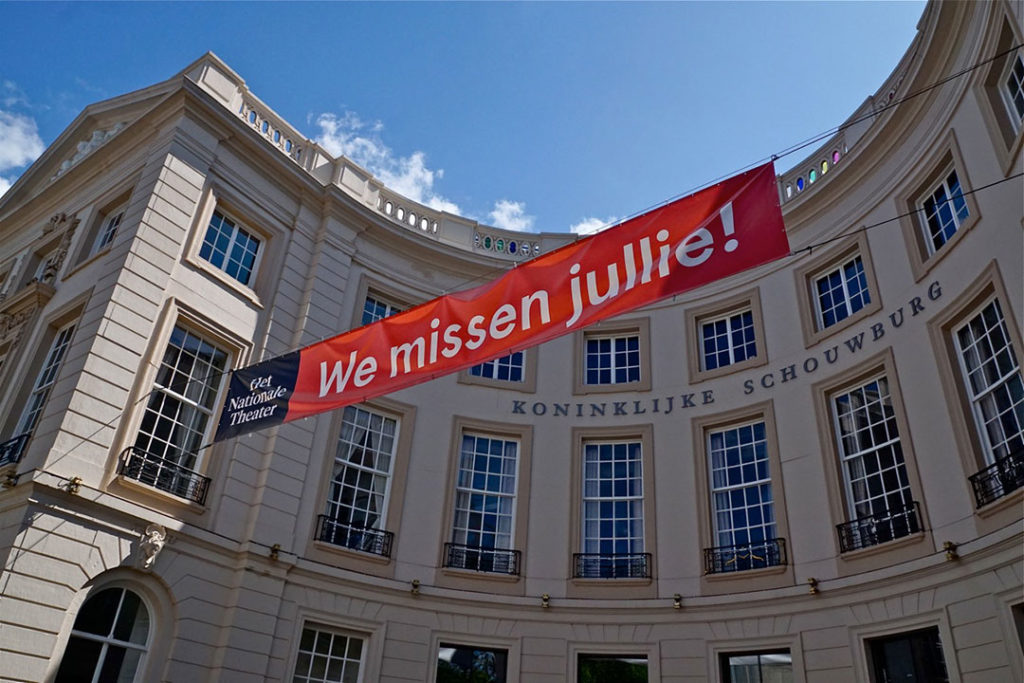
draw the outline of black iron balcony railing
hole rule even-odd
[[[574,563],[574,578],[650,578],[651,553],[614,554],[588,553],[577,553],[573,555]]]
[[[394,535],[392,532],[368,528],[339,521],[327,515],[319,515],[316,532],[316,540],[339,546],[390,558]]]
[[[133,446],[122,452],[119,474],[128,479],[134,480],[199,504],[204,505],[208,491],[210,479],[173,461]]]
[[[968,477],[972,485],[976,501],[976,507],[980,508],[1024,486],[1024,449],[1019,449],[998,460],[993,464]]]
[[[519,550],[503,549],[489,549],[454,543],[445,543],[444,552],[444,566],[454,568],[505,574],[517,576],[520,572],[520,560],[521,554]]]
[[[774,538],[763,541],[745,544],[708,548],[704,549],[705,574],[725,573],[785,565],[787,561],[785,540],[781,538]]]
[[[912,501],[902,507],[879,511],[878,513],[860,518],[837,526],[841,552],[847,552],[869,547],[907,536],[922,531],[918,502]]]
[[[0,444],[0,466],[2,466],[19,462],[30,436],[30,433],[24,433],[8,440]]]

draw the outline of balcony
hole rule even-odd
[[[133,446],[122,452],[119,474],[127,479],[134,480],[184,499],[203,505],[207,495],[210,479],[173,461],[148,452]]]
[[[390,559],[394,535],[392,532],[368,528],[345,523],[326,515],[319,515],[318,519],[315,539],[319,541],[342,547],[372,554]]]
[[[901,538],[922,531],[918,502],[912,501],[902,507],[881,511],[876,514],[860,518],[837,526],[841,552],[848,552],[865,548]]]
[[[976,501],[976,507],[980,508],[999,499],[1024,486],[1024,449],[1019,449],[969,477],[974,493]]]
[[[651,554],[647,553],[612,554],[590,553],[575,553],[573,557],[574,570],[573,578],[650,578]]]
[[[785,565],[787,560],[785,539],[775,538],[753,543],[717,547],[704,549],[705,574],[716,574],[752,570]]]
[[[444,554],[444,567],[504,574],[518,576],[520,572],[520,560],[521,554],[519,550],[491,549],[483,548],[453,543],[445,543]]]
[[[14,464],[20,461],[28,441],[30,437],[30,433],[24,433],[0,444],[0,467],[10,464]]]

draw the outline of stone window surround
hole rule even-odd
[[[597,393],[639,392],[650,391],[652,383],[652,370],[650,346],[650,318],[613,319],[600,322],[578,331],[573,335],[574,343],[574,395],[581,395]],[[585,362],[587,337],[620,336],[634,334],[639,337],[640,380],[635,382],[600,384],[589,384],[585,382],[586,369]]]
[[[1022,53],[1018,50],[992,62],[979,78],[974,79],[974,93],[985,121],[985,128],[991,137],[994,150],[1004,174],[1010,175],[1024,145],[1024,125],[1017,125],[1011,117],[1006,105],[1002,80],[1007,71],[1009,59]],[[992,21],[979,44],[987,46],[984,53],[978,55],[978,61],[989,59],[1024,41],[1021,35],[1018,20],[1014,18],[1007,2],[999,2],[997,11],[992,12]]]
[[[460,384],[484,386],[502,389],[508,391],[514,391],[531,394],[536,392],[537,370],[539,354],[536,346],[522,350],[524,362],[522,381],[516,382],[472,375],[467,367],[458,373],[457,380]]]
[[[696,505],[700,547],[695,550],[701,553],[698,567],[703,567],[703,549],[714,547],[713,512],[709,481],[708,450],[708,434],[713,431],[756,421],[764,421],[768,450],[770,475],[777,537],[786,540],[787,563],[783,565],[749,570],[701,576],[702,594],[711,595],[735,593],[737,582],[742,583],[745,590],[780,587],[793,584],[794,563],[785,492],[785,483],[782,478],[783,469],[773,402],[769,400],[719,413],[696,417],[691,422],[692,448],[696,487]]]
[[[244,195],[232,190],[225,185],[208,180],[196,207],[189,236],[186,241],[183,259],[188,265],[210,277],[240,297],[259,308],[263,307],[262,298],[276,287],[275,276],[284,255],[284,249],[270,249],[275,241],[286,239],[288,231],[283,221],[262,210],[250,200],[243,199]],[[206,259],[199,255],[209,226],[215,212],[219,213],[232,221],[259,240],[260,245],[248,284],[243,283]]]
[[[230,370],[245,366],[252,352],[252,342],[244,339],[189,307],[183,302],[173,297],[168,299],[153,326],[149,344],[140,357],[140,367],[124,408],[124,416],[113,439],[105,480],[109,488],[142,495],[152,506],[179,517],[186,510],[198,515],[203,514],[204,507],[175,495],[118,475],[119,460],[125,449],[134,445],[147,407],[147,399],[154,385],[162,358],[173,330],[177,326],[200,334],[228,353],[226,372],[214,403],[217,417],[228,386],[227,377]],[[227,467],[226,459],[211,456],[217,446],[205,450],[192,469],[196,472],[210,479],[210,494],[207,498],[207,507],[216,497],[212,494],[219,484],[218,474]],[[210,437],[217,426],[214,418],[207,427]]]
[[[332,412],[326,429],[319,431],[326,437],[322,443],[318,435],[310,449],[311,454],[322,453],[321,474],[314,488],[308,489],[309,504],[303,506],[299,514],[306,519],[309,526],[306,533],[308,557],[327,564],[352,568],[365,573],[388,578],[393,576],[396,550],[403,540],[399,533],[406,494],[407,474],[414,435],[415,407],[386,397],[379,397],[357,405],[398,420],[398,431],[391,469],[386,517],[381,529],[395,534],[391,557],[384,557],[337,545],[315,540],[317,519],[324,511],[329,492],[337,445],[342,425],[344,410]],[[314,457],[307,470],[314,473],[318,466]]]
[[[993,259],[957,297],[950,302],[928,322],[928,332],[937,363],[938,374],[943,387],[956,449],[963,466],[963,484],[966,496],[973,496],[969,477],[987,465],[983,445],[973,413],[971,399],[960,368],[953,333],[993,299],[999,300],[1010,338],[1020,363],[1024,364],[1024,344],[1020,332],[1020,322],[1016,317],[997,262]],[[1024,494],[1024,489],[1020,489],[979,510],[975,514],[985,519],[984,524],[996,524],[1009,513],[1011,520],[1018,512],[1017,508]]]
[[[598,656],[619,655],[641,655],[646,657],[648,669],[647,673],[648,681],[661,681],[660,667],[661,659],[661,649],[659,643],[639,642],[634,643],[616,642],[612,643],[592,642],[585,643],[570,641],[568,663],[569,669],[566,682],[575,683],[578,679],[578,663],[581,656],[594,655]]]
[[[899,221],[908,253],[910,266],[915,282],[919,282],[958,245],[980,220],[981,214],[973,193],[963,195],[969,214],[955,232],[943,245],[934,251],[928,247],[927,227],[922,214],[922,203],[948,175],[950,170],[956,170],[962,193],[971,190],[971,185],[954,130],[951,129],[934,154],[926,161],[917,165],[918,172],[907,180],[903,190],[898,193],[894,210],[900,217]]]
[[[507,660],[506,681],[512,682],[521,680],[520,670],[521,648],[522,638],[510,638],[491,633],[462,633],[446,630],[432,631],[430,649],[427,655],[427,665],[429,670],[427,683],[437,683],[436,675],[438,655],[441,643],[457,644],[469,647],[476,647],[505,650],[507,654]],[[364,681],[371,680],[365,677]]]
[[[650,598],[656,595],[658,558],[656,524],[656,485],[653,426],[649,423],[606,427],[573,427],[571,431],[572,457],[570,484],[572,488],[568,500],[569,542],[565,559],[568,597],[599,598],[608,598],[611,590],[617,599]],[[573,554],[582,552],[582,495],[584,446],[586,442],[628,441],[641,442],[644,530],[644,552],[651,555],[650,578],[573,578]]]
[[[464,590],[484,590],[494,593],[517,595],[525,594],[525,579],[526,552],[528,545],[529,508],[533,443],[533,425],[507,423],[454,415],[445,474],[445,491],[438,543],[436,584],[442,586]],[[521,574],[515,575],[444,567],[444,544],[451,542],[457,478],[462,437],[465,432],[511,440],[518,442],[518,465],[513,526],[514,532],[510,549],[520,551]]]
[[[694,384],[767,364],[769,360],[759,288],[755,288],[734,295],[722,300],[691,308],[686,309],[686,332],[695,345],[693,352],[686,354],[688,363],[689,383]],[[748,308],[752,313],[757,355],[739,362],[708,370],[703,369],[703,340],[701,326],[703,322],[741,312]]]
[[[876,568],[890,566],[901,561],[919,558],[934,551],[930,542],[931,527],[928,521],[928,502],[921,493],[924,489],[921,481],[901,389],[901,381],[890,346],[846,370],[812,385],[814,401],[828,501],[828,511],[831,517],[830,528],[839,575],[844,576]],[[921,531],[901,538],[841,554],[836,526],[852,521],[849,511],[847,487],[844,479],[832,404],[834,396],[880,375],[886,376],[900,437],[900,442],[912,498],[919,506]]]
[[[824,250],[793,271],[797,290],[797,306],[799,310],[805,346],[809,348],[842,331],[847,329],[882,309],[882,298],[877,281],[866,234],[862,232],[855,236],[851,235],[849,240],[843,240],[835,247]],[[826,272],[833,270],[859,254],[862,260],[870,301],[864,307],[836,323],[823,329],[819,329],[817,310],[817,294],[815,290],[815,281]]]

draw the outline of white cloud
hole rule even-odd
[[[6,171],[21,167],[35,160],[43,151],[45,147],[38,133],[36,122],[30,117],[0,110],[0,171]]]
[[[12,181],[0,175],[0,198],[6,193],[13,183]]]
[[[601,219],[594,217],[587,217],[570,227],[570,232],[580,235],[586,235],[595,233],[605,228],[610,226],[619,220],[617,217],[610,217],[605,219]]]
[[[503,199],[496,202],[494,208],[489,215],[493,226],[503,229],[524,232],[532,231],[535,217],[525,213],[525,203]]]
[[[315,141],[332,155],[344,155],[367,170],[379,179],[389,188],[408,198],[437,210],[461,214],[458,205],[434,191],[434,181],[443,177],[443,169],[432,170],[426,166],[426,155],[421,151],[416,151],[405,157],[397,155],[384,143],[381,134],[383,126],[380,122],[368,123],[361,120],[355,113],[349,111],[339,116],[332,113],[321,114],[315,121],[322,131]]]

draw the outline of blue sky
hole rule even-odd
[[[306,135],[333,151],[346,153],[397,190],[421,202],[501,227],[537,231],[579,230],[628,216],[766,157],[841,123],[884,82],[913,39],[924,2],[449,3],[47,3],[0,3],[0,192],[6,189],[86,105],[167,79],[210,49],[241,75],[253,92]],[[780,170],[800,160],[800,153],[779,161]]]

